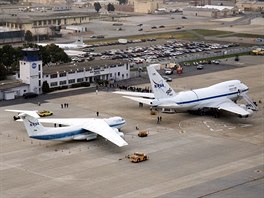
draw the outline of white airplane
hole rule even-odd
[[[86,52],[85,52],[77,50],[64,50],[65,53],[70,57],[79,57],[84,56],[88,53]]]
[[[71,43],[63,44],[58,44],[54,43],[54,44],[63,49],[82,49],[89,46],[90,45],[88,45],[84,43],[82,38],[78,38],[75,42]],[[37,43],[37,45],[42,46],[46,46],[51,44],[53,43]]]
[[[239,80],[232,80],[219,83],[208,87],[186,91],[182,91],[177,93],[171,88],[155,69],[152,64],[147,67],[148,74],[151,82],[153,93],[124,92],[121,91],[113,92],[118,94],[129,95],[124,97],[145,104],[149,105],[155,108],[161,108],[172,109],[176,112],[188,112],[196,111],[202,114],[207,110],[214,110],[217,112],[222,110],[236,114],[242,117],[247,117],[254,111],[258,110],[258,108],[246,94],[248,92],[249,88]],[[241,104],[236,104],[237,100],[242,99],[246,99],[247,105]]]
[[[19,113],[19,117],[23,120],[25,127],[30,138],[42,140],[89,140],[96,139],[98,134],[120,147],[127,145],[129,144],[121,138],[125,135],[117,130],[125,125],[126,121],[120,117],[112,117],[107,119],[87,118],[66,118],[58,119],[60,118],[50,119],[38,119],[40,118],[36,111],[18,110],[5,110],[8,111],[15,112]],[[41,123],[53,123],[62,127],[44,127]]]

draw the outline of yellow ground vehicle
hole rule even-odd
[[[53,115],[53,112],[45,110],[44,110],[40,112],[38,112],[38,114],[40,117],[44,117]]]
[[[136,163],[143,161],[150,159],[149,158],[146,154],[138,152],[136,152],[131,155],[130,156],[130,161]]]
[[[148,136],[149,132],[145,130],[141,131],[139,131],[138,136],[140,137],[144,137]]]

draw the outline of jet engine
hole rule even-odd
[[[239,117],[241,118],[246,117],[248,117],[252,115],[253,111],[250,107],[250,106],[244,104],[240,104],[238,105],[250,114],[245,116],[240,115]]]
[[[117,128],[113,128],[113,129],[120,137],[124,137],[124,133],[120,132],[119,131]]]

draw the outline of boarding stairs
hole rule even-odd
[[[243,98],[247,103],[247,105],[246,106],[250,109],[254,111],[258,111],[258,107],[257,106],[246,93],[242,92],[241,94],[240,92],[240,96],[244,97]]]

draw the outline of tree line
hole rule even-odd
[[[21,47],[19,47],[15,48],[10,45],[5,45],[1,48],[0,49],[0,80],[2,80],[6,79],[6,76],[9,75],[13,74],[18,71],[19,71],[19,59],[20,61],[23,57],[23,53],[21,49],[30,47],[39,49],[39,55],[42,61],[43,61],[43,65],[46,65],[50,63],[66,63],[71,61],[71,58],[65,53],[63,49],[60,48],[54,44],[51,44],[44,47],[42,46],[37,46],[36,44],[28,43],[30,44],[25,44]]]

